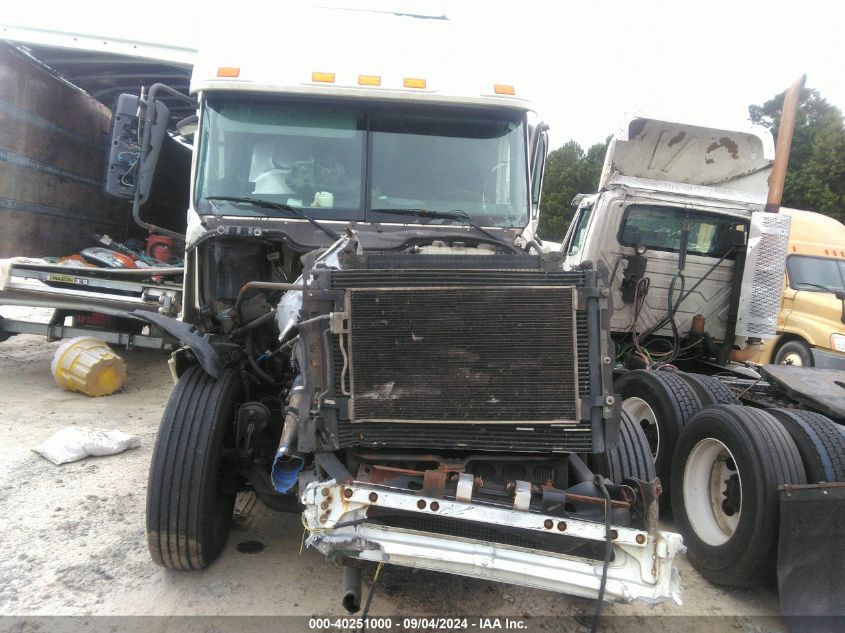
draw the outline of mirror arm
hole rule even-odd
[[[142,140],[137,161],[139,166],[137,178],[139,183],[134,192],[132,211],[133,219],[137,224],[151,233],[155,232],[170,237],[181,240],[185,240],[185,235],[148,223],[140,218],[141,195],[140,178],[149,143],[151,127],[155,120],[156,109],[155,105],[158,92],[165,92],[176,98],[182,99],[193,105],[197,102],[192,98],[179,92],[164,84],[157,83],[150,87],[146,100],[141,96],[138,103],[143,105],[145,112],[142,134]]]

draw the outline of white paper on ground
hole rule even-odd
[[[37,453],[57,465],[77,461],[89,456],[102,456],[120,453],[126,450],[140,446],[140,436],[109,429],[81,427],[67,427],[57,432],[33,449]]]

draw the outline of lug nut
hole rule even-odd
[[[346,499],[352,498],[353,494],[353,490],[350,488],[345,488],[343,494]]]
[[[327,510],[329,505],[328,501],[323,501],[321,504],[321,509],[326,510]]]
[[[552,529],[554,526],[554,522],[550,519],[546,519],[544,522],[544,527],[547,529]]]
[[[327,514],[324,514],[319,517],[319,522],[322,523],[326,523],[327,521]]]
[[[435,512],[439,510],[439,503],[435,501],[430,504],[430,509]]]
[[[324,496],[324,497],[328,496],[329,492],[328,488],[322,488],[321,491],[322,496]]]
[[[617,540],[618,538],[618,534],[617,530],[611,530],[611,540]]]
[[[426,501],[421,499],[417,502],[417,507],[420,509],[424,509],[426,506]]]
[[[371,492],[369,495],[369,501],[375,503],[378,499],[378,494],[375,492]]]
[[[560,521],[557,525],[557,529],[562,532],[567,530],[567,526],[566,522]]]
[[[641,545],[645,543],[646,539],[645,535],[641,534],[637,534],[636,538],[635,539],[637,543]]]

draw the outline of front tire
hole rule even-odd
[[[185,371],[173,391],[164,412],[150,468],[147,495],[147,540],[152,561],[164,567],[175,570],[194,570],[206,568],[213,562],[225,544],[229,533],[238,482],[227,469],[223,457],[224,446],[231,443],[236,406],[242,399],[243,386],[237,372],[227,369],[218,381],[196,366]]]
[[[679,438],[672,466],[671,494],[674,517],[687,547],[687,557],[696,569],[711,582],[726,586],[749,587],[770,582],[774,579],[779,529],[779,504],[777,487],[781,484],[802,484],[807,482],[797,447],[781,423],[773,416],[763,410],[734,405],[716,405],[707,408],[693,417]]]
[[[800,340],[792,340],[783,344],[778,350],[775,356],[774,364],[813,367],[814,365],[812,353],[808,345]]]

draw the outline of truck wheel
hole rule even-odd
[[[828,418],[815,412],[784,408],[767,410],[781,422],[796,444],[809,481],[810,483],[827,482],[845,482],[845,430]]]
[[[800,340],[792,340],[783,344],[778,350],[775,356],[774,364],[781,364],[797,366],[810,367],[814,366],[811,350],[807,344]]]
[[[770,582],[774,579],[777,550],[779,511],[777,486],[781,484],[804,484],[806,479],[797,447],[781,423],[772,415],[762,410],[734,405],[715,405],[700,412],[690,421],[678,440],[672,467],[671,494],[676,525],[684,538],[688,559],[703,576],[716,584],[744,587]]]
[[[595,469],[616,484],[622,484],[625,479],[632,478],[644,481],[652,481],[655,477],[654,465],[650,446],[643,430],[640,425],[623,410],[621,415],[619,443],[611,450],[596,456]]]
[[[218,381],[194,365],[181,376],[170,397],[163,416],[152,458],[148,483],[146,517],[148,546],[153,562],[172,570],[193,570],[206,568],[212,563],[226,542],[230,527],[237,488],[236,478],[227,471],[223,456],[224,446],[232,441],[236,405],[242,398],[242,383],[236,371],[227,369]]]
[[[13,335],[12,333],[6,332],[2,329],[2,324],[0,323],[0,343],[5,341]],[[0,321],[1,323],[3,319],[3,318],[0,314]]]
[[[677,375],[686,381],[693,389],[696,393],[703,406],[707,406],[715,404],[734,404],[738,405],[742,403],[733,393],[730,388],[721,381],[714,377],[706,375],[693,373],[679,372]]]
[[[654,461],[656,474],[661,480],[664,490],[668,490],[670,485],[672,456],[677,439],[681,431],[691,417],[702,408],[702,404],[692,387],[676,373],[660,371],[634,370],[625,374],[616,381],[614,388],[623,400],[622,408],[643,430],[648,441]],[[668,495],[662,497],[664,508],[668,502]]]

